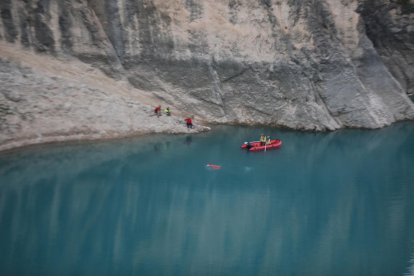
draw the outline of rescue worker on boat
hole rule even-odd
[[[266,136],[263,134],[261,134],[260,138],[259,142],[260,140],[260,145],[263,145],[261,146],[265,145],[267,140],[266,141]]]
[[[270,145],[271,143],[271,141],[270,136],[267,136],[266,145]]]

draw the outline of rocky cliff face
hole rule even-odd
[[[187,129],[182,119],[175,116],[166,116],[156,117],[153,111],[151,99],[137,93],[131,95],[131,89],[128,84],[120,81],[115,82],[101,72],[87,65],[68,60],[64,63],[49,57],[36,56],[23,52],[15,52],[0,44],[7,55],[13,60],[13,55],[18,54],[20,59],[26,64],[33,65],[23,67],[12,62],[0,59],[0,80],[2,84],[0,88],[0,151],[26,145],[50,142],[72,140],[84,140],[121,137],[140,134],[153,133],[190,133],[208,130],[208,128],[198,125],[193,129]]]
[[[74,57],[99,68],[116,81],[126,80],[139,91],[145,91],[175,108],[202,117],[211,122],[279,125],[299,129],[333,130],[344,127],[378,128],[402,119],[414,119],[414,107],[406,93],[413,93],[413,30],[413,1],[405,0],[339,0],[335,1],[321,0],[104,0],[25,0],[1,0],[0,39],[33,51],[55,56]]]
[[[365,1],[360,4],[357,10],[362,16],[367,36],[372,41],[373,45],[391,73],[396,78],[403,88],[410,96],[414,96],[414,56],[413,52],[414,48],[414,1],[405,0],[389,1],[382,0],[380,1]]]

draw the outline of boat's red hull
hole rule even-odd
[[[263,151],[267,150],[276,149],[280,148],[282,144],[282,141],[278,139],[273,139],[275,140],[271,140],[271,143],[267,145],[260,145],[262,144],[258,141],[250,142],[250,145],[253,146],[249,149],[247,150],[256,152],[257,151]],[[240,147],[243,149],[247,149],[247,145],[245,144],[244,144]]]

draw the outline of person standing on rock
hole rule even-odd
[[[164,111],[167,116],[171,116],[171,112],[169,107],[167,107]]]
[[[187,127],[188,128],[193,128],[192,119],[191,117],[187,117],[185,120]]]
[[[161,105],[158,105],[154,110],[155,115],[157,115],[157,117],[161,116]]]

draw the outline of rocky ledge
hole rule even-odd
[[[209,130],[209,127],[200,125],[196,117],[193,129],[187,129],[183,118],[192,114],[180,112],[171,106],[172,116],[155,116],[153,112],[153,106],[162,102],[152,98],[143,96],[141,92],[125,83],[115,82],[97,70],[79,62],[67,60],[66,62],[35,55],[15,52],[24,63],[19,64],[14,60],[13,55],[9,55],[9,59],[0,58],[0,134],[0,151],[28,145],[51,142],[98,139],[107,139],[153,133],[195,133]],[[29,64],[36,64],[37,71]]]

